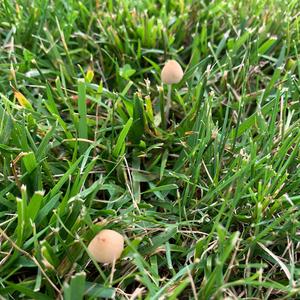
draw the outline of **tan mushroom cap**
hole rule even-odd
[[[120,257],[124,248],[124,240],[123,236],[119,233],[113,230],[106,229],[99,232],[91,241],[88,246],[88,249],[90,253],[98,262],[103,263],[111,263],[116,260]]]
[[[164,84],[174,84],[180,82],[183,76],[183,71],[180,65],[177,61],[173,60],[168,60],[164,66],[161,73],[161,79]]]

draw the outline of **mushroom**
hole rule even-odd
[[[97,234],[91,241],[88,246],[88,250],[92,257],[94,257],[97,262],[104,263],[112,263],[118,259],[121,255],[124,248],[124,239],[122,235],[114,230],[104,229]]]
[[[175,84],[180,82],[183,77],[183,71],[180,65],[177,61],[173,60],[168,60],[164,66],[161,73],[161,79],[163,83],[168,85],[168,93],[166,107],[166,119],[164,116],[164,106],[162,100],[161,101],[161,108],[162,126],[166,128],[166,124],[163,124],[166,122],[165,119],[168,120],[169,113],[171,105],[171,96],[172,84]]]
[[[183,71],[180,65],[177,61],[173,60],[168,60],[164,66],[161,73],[161,79],[164,84],[171,85],[180,82],[183,76]]]

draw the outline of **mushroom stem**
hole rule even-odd
[[[172,89],[172,85],[170,85],[172,84],[168,85],[168,92],[167,96],[166,109],[166,121],[168,124],[169,120],[169,116],[171,105],[171,99]]]
[[[159,94],[160,100],[160,105],[161,121],[161,125],[162,129],[166,129],[166,122],[165,105],[165,99],[163,87],[160,90]]]

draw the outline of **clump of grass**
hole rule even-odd
[[[299,298],[299,201],[300,197],[299,148],[300,139],[299,124],[299,1],[150,1],[0,1],[0,242],[0,296],[6,299],[80,299],[111,298],[182,299],[186,298],[215,299],[229,298],[294,299]],[[122,256],[111,266],[100,265],[88,255],[88,244],[103,227],[125,233],[126,239]],[[172,92],[172,111],[167,131],[162,119],[160,100],[164,92],[157,89],[163,64],[170,56],[185,67],[184,76]]]

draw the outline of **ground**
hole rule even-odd
[[[300,4],[298,0],[173,0],[163,1],[143,0],[80,0],[1,0],[0,6],[0,299],[103,299],[300,299],[300,167],[300,107],[299,96]],[[113,229],[125,237],[125,250],[114,266],[99,264],[88,255],[87,247],[92,238],[103,229]],[[175,59],[181,66],[185,74],[179,83],[168,86],[161,81],[161,71],[167,59]],[[169,116],[165,108],[170,99],[171,105]]]

